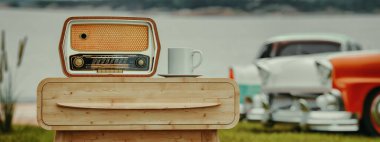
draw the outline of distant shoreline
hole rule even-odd
[[[249,11],[249,12],[231,8],[225,7],[209,7],[193,9],[185,9],[171,10],[160,8],[154,8],[143,10],[129,10],[121,8],[114,8],[114,9],[109,6],[94,7],[92,6],[78,6],[70,8],[66,7],[58,7],[54,5],[48,6],[44,8],[32,7],[24,6],[26,7],[11,7],[0,3],[0,10],[7,9],[15,9],[38,10],[69,10],[92,11],[96,10],[97,11],[122,12],[131,13],[139,15],[141,14],[146,15],[162,15],[185,16],[302,16],[317,15],[315,16],[322,15],[340,15],[338,16],[345,15],[380,15],[380,9],[373,12],[362,12],[344,11],[336,9],[330,8],[321,11],[305,12],[297,11],[295,8],[283,6],[276,9],[258,9],[253,11]]]

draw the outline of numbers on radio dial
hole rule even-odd
[[[100,58],[98,59],[93,59],[92,63],[95,64],[127,64],[128,59],[126,58]]]
[[[83,55],[79,54],[71,57],[71,69],[77,71],[87,71],[103,69],[108,69],[113,70],[111,69],[120,70],[127,70],[142,71],[149,70],[149,60],[150,59],[145,56],[141,55],[111,55],[113,56],[107,55]]]

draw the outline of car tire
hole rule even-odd
[[[240,114],[239,121],[245,121],[246,119],[246,114]]]
[[[370,136],[380,136],[380,89],[379,89],[374,92],[370,94],[369,95],[365,101],[363,111],[363,115],[360,126],[360,131]]]

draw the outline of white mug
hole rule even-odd
[[[202,52],[198,50],[187,48],[169,48],[168,51],[168,74],[179,75],[192,75],[195,68],[199,67],[202,62]],[[195,54],[199,54],[200,59],[199,59],[198,63],[194,65],[193,61],[194,57]]]

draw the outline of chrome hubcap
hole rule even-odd
[[[372,101],[371,110],[371,115],[375,123],[379,126],[380,126],[380,94],[378,94],[374,99],[373,103]]]

